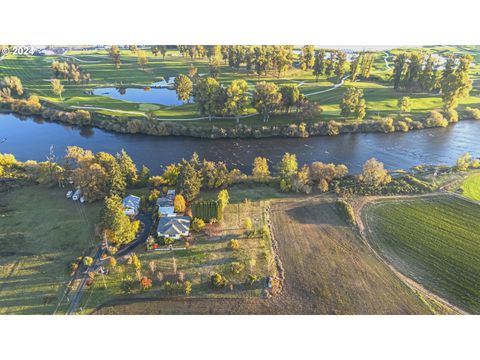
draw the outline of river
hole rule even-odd
[[[130,155],[139,167],[144,164],[151,169],[152,174],[160,174],[162,166],[190,157],[193,152],[197,152],[201,158],[226,162],[229,167],[237,167],[243,171],[250,171],[253,160],[256,156],[268,157],[272,164],[277,162],[285,152],[296,153],[300,165],[317,161],[340,163],[345,163],[354,174],[360,172],[364,162],[373,156],[383,162],[388,169],[408,168],[421,163],[436,164],[453,164],[460,155],[468,151],[474,156],[480,156],[480,121],[462,121],[449,127],[390,134],[372,133],[346,134],[334,137],[323,136],[307,138],[227,139],[214,140],[183,137],[159,137],[144,135],[119,134],[94,128],[81,128],[38,120],[29,117],[22,119],[12,114],[0,114],[0,153],[13,153],[18,160],[31,160],[44,161],[51,145],[58,157],[64,156],[67,146],[76,145],[95,152],[102,151],[115,153],[124,148]]]

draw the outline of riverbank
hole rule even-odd
[[[413,120],[406,116],[387,117],[357,121],[340,122],[333,120],[325,120],[307,123],[301,122],[284,125],[271,125],[267,123],[257,126],[250,126],[240,123],[230,127],[215,126],[215,121],[204,120],[211,127],[193,127],[181,124],[177,121],[169,121],[159,120],[153,117],[142,117],[138,118],[111,116],[83,109],[68,111],[52,108],[47,108],[43,107],[40,111],[33,112],[21,110],[14,111],[11,106],[0,108],[0,113],[11,113],[26,116],[39,116],[45,120],[79,126],[87,126],[125,134],[140,134],[158,136],[183,136],[206,139],[238,139],[279,137],[306,138],[313,136],[335,136],[341,134],[368,133],[381,133],[404,132],[429,128],[444,127],[455,122],[448,122],[445,118],[431,120],[431,114],[422,120]],[[459,120],[472,120],[471,115],[468,111],[463,111]],[[90,116],[84,116],[87,111]]]

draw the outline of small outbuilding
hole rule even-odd
[[[141,199],[138,197],[133,195],[129,195],[123,199],[122,202],[124,209],[126,215],[131,216],[137,216],[140,210],[140,203]]]
[[[168,217],[160,217],[157,228],[157,233],[158,237],[167,238],[180,239],[180,237],[189,235],[190,223],[190,217],[186,216],[172,216]]]

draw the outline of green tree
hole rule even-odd
[[[204,116],[208,116],[210,122],[212,117],[215,113],[218,107],[217,99],[220,91],[220,86],[218,82],[213,78],[209,77],[207,78],[202,78],[194,85],[193,92],[194,100],[198,107],[200,114]]]
[[[138,180],[138,176],[137,169],[135,164],[131,158],[123,148],[121,152],[116,154],[116,158],[120,167],[120,170],[124,177],[128,186],[133,186]]]
[[[281,190],[285,192],[291,190],[294,178],[297,173],[298,169],[298,165],[295,153],[293,154],[285,153],[282,158],[278,165],[278,174],[281,186]]]
[[[365,116],[366,104],[363,98],[363,92],[361,89],[354,87],[349,87],[344,94],[340,105],[341,111],[341,115],[347,117],[354,115],[358,119],[362,120]]]
[[[298,104],[300,97],[300,92],[297,86],[295,85],[285,85],[280,88],[281,98],[282,107],[286,110],[287,113],[289,113],[291,108],[294,106]]]
[[[118,195],[112,195],[112,196],[105,198],[102,214],[102,227],[104,230],[107,238],[110,243],[114,245],[118,245],[131,242],[135,238],[136,232],[136,227],[125,214],[121,199]]]
[[[260,181],[267,181],[270,177],[270,173],[267,161],[267,159],[263,157],[256,157],[254,160],[252,174],[255,180]]]
[[[145,51],[141,50],[142,51],[138,51],[137,55],[137,59],[138,63],[142,69],[144,71],[145,71],[145,67],[148,63],[148,59],[146,55]]]
[[[276,84],[272,83],[260,82],[256,84],[253,94],[252,102],[255,109],[259,112],[262,117],[264,122],[268,122],[270,117],[279,107],[281,103],[282,97]]]
[[[3,82],[5,87],[15,94],[19,96],[23,95],[24,91],[21,79],[15,76],[10,76],[8,77],[4,77]],[[0,88],[2,88],[3,87],[1,81],[0,84]]]
[[[184,102],[189,102],[189,101],[191,97],[193,88],[193,84],[189,77],[186,76],[182,74],[180,74],[175,78],[174,87],[175,88],[177,95],[178,99]]]
[[[196,198],[200,192],[202,184],[203,178],[200,166],[198,159],[198,155],[194,153],[191,160],[187,162],[184,158],[180,165],[180,170],[177,182],[177,187],[178,193],[183,195],[190,202]]]
[[[61,81],[57,79],[52,79],[51,82],[52,92],[56,95],[62,100],[62,94],[64,90],[64,86],[61,83]]]
[[[371,158],[365,163],[363,167],[362,180],[368,185],[376,187],[385,185],[391,182],[391,177],[386,169],[384,169],[384,164],[380,162],[374,158]]]
[[[313,68],[313,75],[315,76],[317,83],[318,81],[320,76],[324,74],[325,68],[325,50],[317,50],[315,53],[315,58]]]
[[[300,58],[300,68],[303,70],[311,69],[313,67],[315,59],[314,58],[314,46],[312,45],[306,45],[301,49]]]
[[[235,80],[226,88],[226,95],[227,97],[225,105],[227,111],[229,115],[235,116],[237,122],[239,122],[240,116],[246,109],[249,101],[247,92],[248,88],[248,83],[244,80]]]
[[[115,69],[119,69],[121,65],[121,57],[119,47],[115,45],[114,45],[110,48],[109,53],[109,54],[112,59]]]
[[[411,98],[407,96],[402,96],[404,97],[399,98],[397,104],[398,107],[401,113],[407,113],[411,111]]]

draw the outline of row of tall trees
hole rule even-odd
[[[226,87],[222,86],[214,77],[199,78],[194,70],[194,76],[180,74],[175,80],[175,88],[178,98],[184,102],[188,102],[192,96],[198,108],[200,114],[208,117],[210,121],[213,116],[230,116],[235,117],[238,123],[241,115],[245,113],[249,105],[252,105],[259,113],[262,117],[264,122],[268,122],[271,115],[277,111],[283,110],[288,113],[295,108],[301,119],[313,117],[319,114],[322,110],[318,104],[309,102],[299,90],[297,86],[291,85],[286,85],[279,87],[273,83],[261,82],[257,83],[251,95],[248,90],[248,83],[244,80],[234,80]]]
[[[257,46],[235,45],[180,45],[176,47],[183,56],[189,56],[192,60],[196,58],[208,58],[211,65],[211,72],[217,72],[219,61],[223,60],[224,64],[228,64],[233,69],[238,71],[243,65],[246,70],[255,72],[258,77],[266,75],[270,72],[274,73],[279,77],[291,67],[293,63],[293,46],[289,45],[267,45]]]
[[[469,70],[473,59],[471,55],[466,54],[459,57],[452,55],[447,57],[442,71],[437,60],[431,54],[427,56],[424,52],[418,51],[413,52],[403,52],[397,55],[394,61],[393,83],[396,90],[435,92],[440,92],[442,98],[444,111],[449,112],[451,117],[458,118],[455,111],[460,100],[468,96],[472,88],[472,81],[469,76]]]

